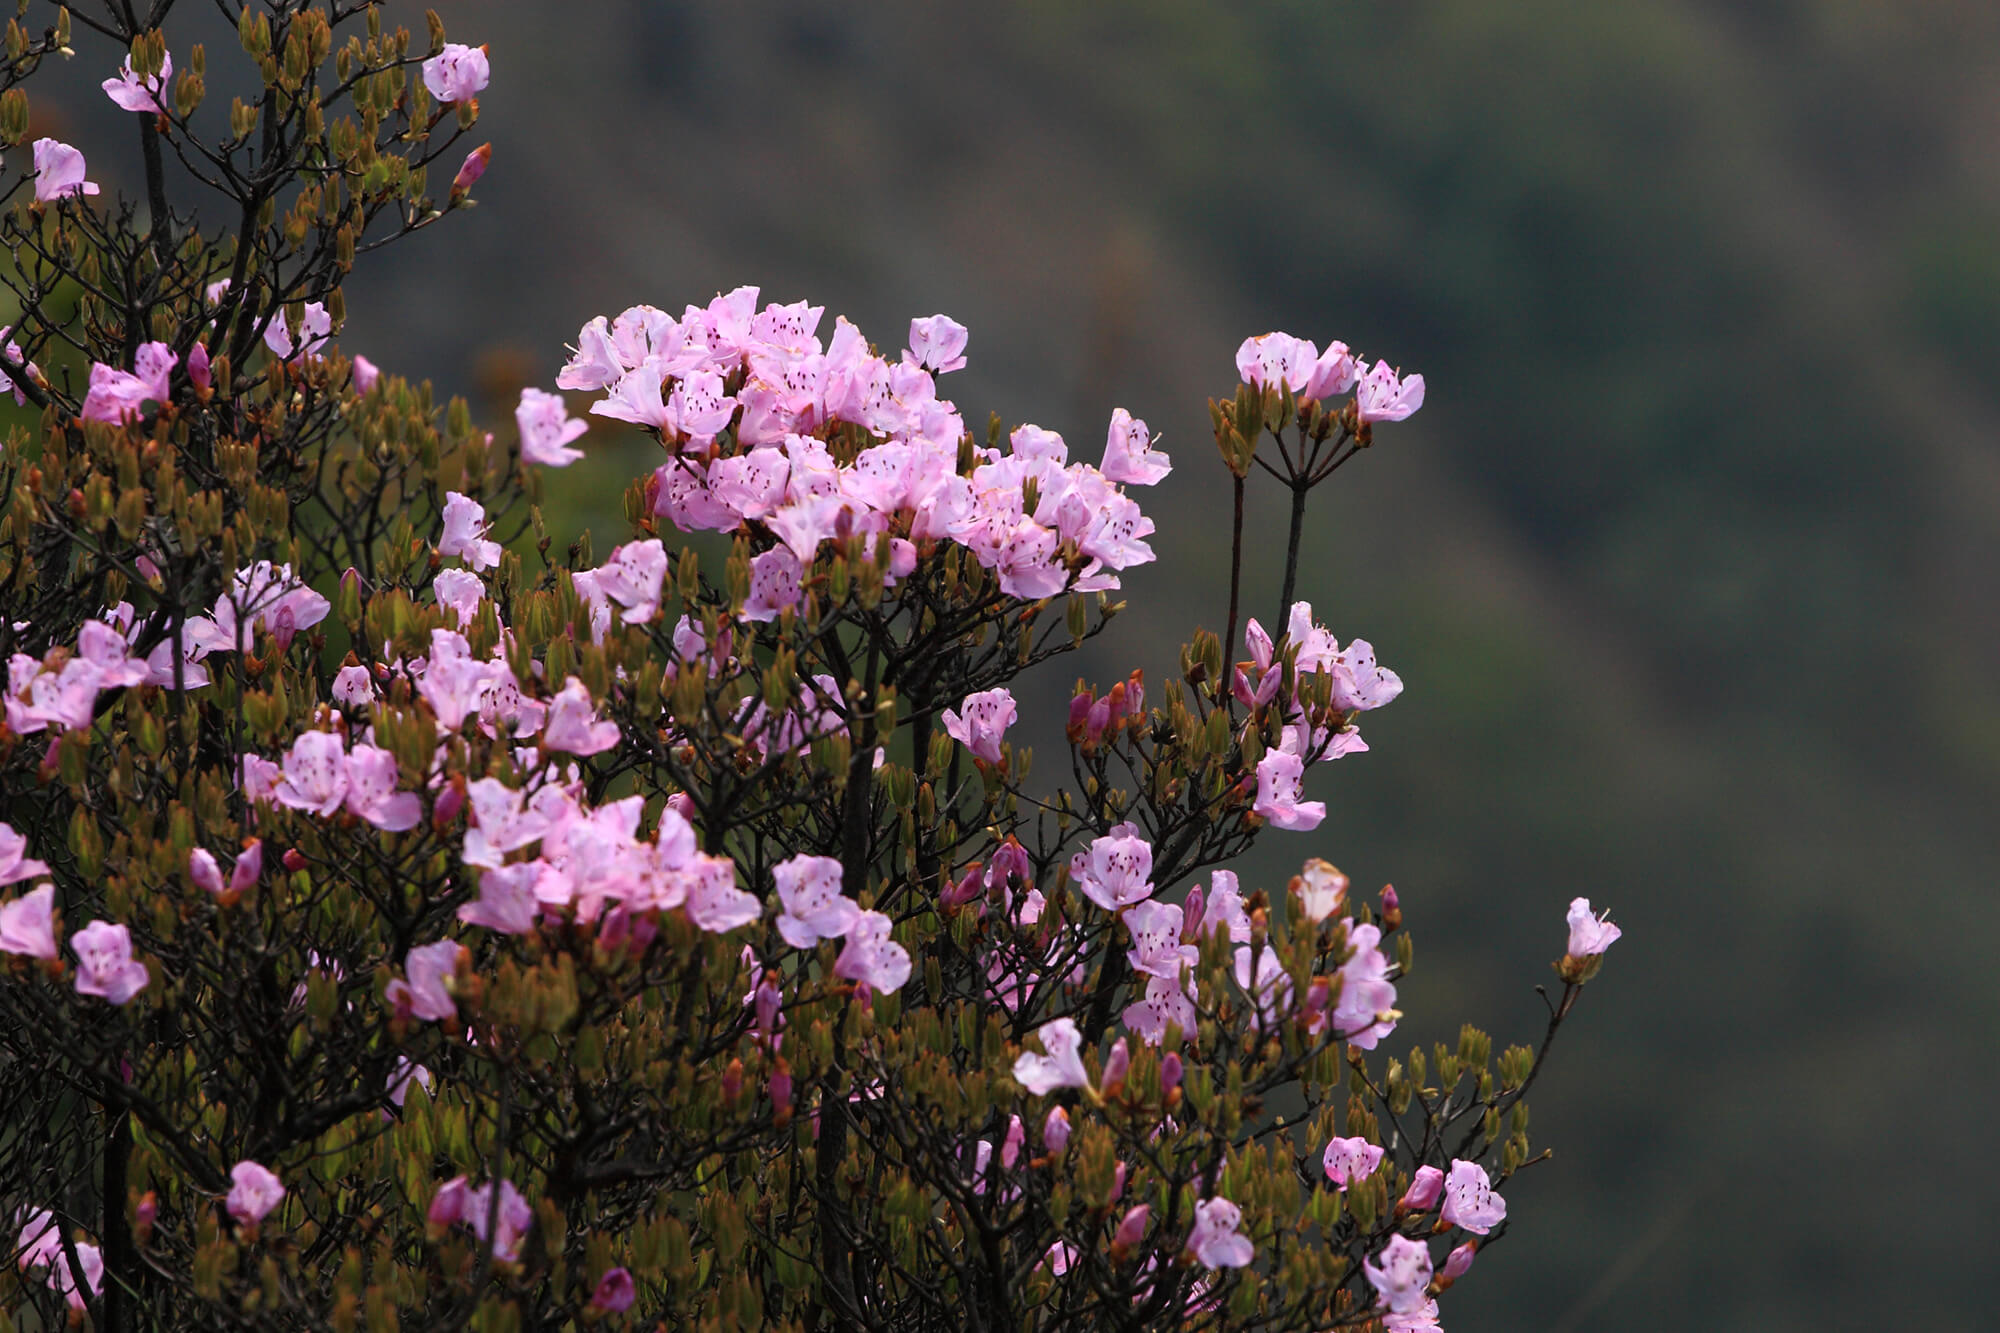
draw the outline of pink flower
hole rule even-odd
[[[737,400],[725,392],[723,377],[714,371],[694,371],[678,381],[667,399],[667,423],[676,433],[698,442],[707,442],[726,428],[738,405]]]
[[[836,858],[798,854],[774,867],[774,875],[783,909],[777,919],[779,934],[795,948],[811,948],[823,939],[844,937],[859,923],[861,912],[857,903],[842,895],[842,866]]]
[[[1306,862],[1299,876],[1294,879],[1292,887],[1299,899],[1303,916],[1316,925],[1341,908],[1349,886],[1348,878],[1328,862],[1315,858]]]
[[[409,1086],[413,1080],[429,1095],[435,1078],[427,1067],[410,1062],[406,1057],[398,1056],[396,1064],[392,1070],[387,1083],[387,1094],[390,1101],[399,1108],[405,1105]]]
[[[148,984],[149,974],[144,964],[132,959],[129,929],[124,925],[95,920],[83,929],[71,935],[69,943],[78,960],[75,988],[78,994],[100,996],[113,1005],[123,1005]]]
[[[1423,375],[1414,375],[1402,380],[1386,361],[1378,361],[1360,380],[1355,396],[1357,416],[1362,423],[1381,421],[1393,422],[1405,420],[1424,404],[1425,384]]]
[[[588,432],[589,422],[569,417],[565,400],[560,396],[531,387],[523,389],[515,414],[520,436],[522,462],[563,468],[583,456],[583,452],[568,445]]]
[[[1167,455],[1151,448],[1151,435],[1144,421],[1131,417],[1125,408],[1114,410],[1109,429],[1106,447],[1100,470],[1106,480],[1117,483],[1150,486],[1164,479],[1171,472],[1171,461]]]
[[[1089,1081],[1080,1053],[1081,1035],[1073,1020],[1065,1017],[1056,1019],[1038,1029],[1036,1034],[1047,1054],[1038,1055],[1025,1051],[1018,1056],[1012,1070],[1014,1079],[1033,1095],[1045,1095],[1061,1087],[1088,1088]],[[1067,1117],[1062,1132],[1067,1133]]]
[[[1432,1277],[1432,1260],[1426,1245],[1399,1234],[1393,1234],[1376,1258],[1364,1262],[1364,1275],[1378,1293],[1379,1303],[1392,1312],[1405,1314],[1418,1310],[1425,1300],[1425,1291]]]
[[[340,668],[337,672],[331,690],[331,695],[335,701],[348,708],[364,708],[373,702],[375,691],[372,674],[366,666],[355,665]]]
[[[1285,970],[1274,947],[1266,943],[1260,954],[1254,954],[1249,945],[1239,946],[1234,952],[1234,976],[1239,987],[1255,1001],[1260,1024],[1267,1027],[1275,1024],[1291,1009],[1294,989],[1290,975]]]
[[[907,360],[935,374],[940,374],[962,369],[966,364],[964,352],[969,336],[967,328],[943,314],[913,319],[910,324]]]
[[[1357,1136],[1348,1138],[1334,1138],[1328,1144],[1323,1155],[1323,1165],[1326,1176],[1344,1193],[1351,1184],[1356,1184],[1370,1176],[1380,1165],[1384,1152],[1383,1148]]]
[[[40,383],[43,374],[35,364],[26,360],[26,356],[14,341],[7,339],[0,345],[6,356],[0,360],[0,392],[10,392],[19,406],[25,406],[27,399],[25,392],[14,377],[18,376],[30,383]],[[0,339],[5,339],[5,335],[11,331],[11,326],[0,326]]]
[[[1000,746],[1005,730],[1018,719],[1017,706],[1009,690],[1002,687],[967,695],[961,703],[962,713],[949,709],[943,710],[942,719],[947,734],[971,750],[975,757],[996,766],[1001,760]]]
[[[1324,802],[1299,800],[1304,764],[1298,756],[1277,750],[1267,751],[1257,766],[1257,795],[1253,810],[1276,827],[1293,831],[1308,831],[1318,826],[1327,813]]]
[[[523,1240],[534,1221],[532,1208],[514,1185],[504,1180],[498,1182],[498,1208],[493,1203],[494,1186],[489,1184],[467,1189],[460,1177],[440,1188],[440,1196],[453,1184],[459,1185],[455,1216],[451,1219],[469,1228],[482,1243],[488,1240],[489,1223],[493,1223],[492,1250],[494,1257],[507,1262],[518,1260]],[[438,1221],[439,1203],[434,1198],[430,1220]]]
[[[463,1218],[467,1197],[470,1191],[467,1178],[461,1175],[446,1182],[437,1189],[427,1210],[427,1224],[436,1227],[447,1227],[458,1223]]]
[[[744,620],[759,622],[773,621],[783,612],[794,607],[800,599],[801,564],[791,551],[781,545],[755,556],[750,563],[750,588],[741,615]]]
[[[460,493],[449,491],[442,511],[443,531],[437,548],[440,555],[461,557],[474,570],[493,568],[499,564],[501,549],[498,543],[486,538],[487,526],[483,505]]]
[[[52,138],[37,139],[32,149],[36,178],[35,195],[37,203],[48,203],[70,196],[93,196],[100,193],[98,184],[85,179],[86,165],[84,155],[76,148]]]
[[[126,58],[117,77],[103,81],[101,85],[107,96],[124,111],[166,113],[162,98],[169,86],[173,71],[171,53],[165,53],[159,74],[147,77],[136,75],[130,56]]]
[[[1177,1024],[1184,1034],[1193,1034],[1199,1022],[1199,1013],[1190,996],[1191,981],[1186,984],[1160,976],[1150,976],[1147,981],[1145,997],[1122,1010],[1122,1021],[1131,1033],[1150,1045],[1163,1043],[1169,1024]]]
[[[1182,944],[1183,910],[1181,906],[1148,899],[1124,911],[1122,918],[1132,938],[1133,947],[1128,956],[1133,968],[1140,973],[1177,982],[1185,968],[1199,962],[1199,950],[1195,946]]]
[[[226,1208],[231,1217],[243,1224],[259,1223],[286,1195],[286,1189],[275,1174],[260,1164],[248,1160],[237,1163],[231,1170],[232,1187],[227,1196]]]
[[[298,337],[295,341],[288,322],[282,313],[275,315],[265,327],[264,342],[282,360],[290,360],[296,355],[315,360],[332,333],[332,318],[322,302],[306,302],[303,307]]]
[[[461,946],[450,940],[442,940],[435,943],[411,948],[404,959],[407,981],[400,979],[390,981],[385,996],[397,1010],[425,1021],[440,1021],[454,1018],[457,1012],[456,1003],[446,986],[455,970]]]
[[[545,868],[543,863],[537,860],[482,870],[480,877],[480,896],[476,901],[460,905],[457,915],[461,921],[506,934],[525,934],[534,928],[539,906],[534,891],[535,882]]]
[[[16,1242],[18,1254],[17,1265],[23,1271],[33,1267],[49,1267],[55,1264],[62,1252],[60,1228],[52,1214],[46,1208],[29,1214]]]
[[[1295,394],[1304,389],[1313,371],[1317,350],[1310,341],[1298,339],[1288,334],[1274,332],[1265,335],[1248,338],[1240,345],[1236,355],[1236,364],[1243,381],[1259,388],[1289,386]]]
[[[352,360],[352,375],[354,388],[359,394],[366,395],[372,391],[380,377],[380,370],[370,359],[357,353]]]
[[[1333,685],[1332,702],[1341,710],[1364,711],[1382,707],[1400,695],[1404,685],[1396,673],[1378,665],[1371,643],[1357,638],[1334,656],[1332,664]]]
[[[422,63],[422,79],[425,87],[439,103],[452,104],[470,99],[489,85],[490,73],[489,61],[484,46],[476,48],[456,43],[447,43],[440,52]]]
[[[53,883],[43,883],[24,895],[0,905],[0,952],[50,960],[58,956],[58,950],[53,930]]]
[[[325,817],[339,809],[348,794],[347,757],[341,737],[329,732],[312,731],[299,736],[283,760],[283,776],[272,792],[276,800],[287,807],[306,811]]]
[[[548,716],[542,732],[542,745],[547,749],[587,756],[613,748],[620,742],[620,731],[615,721],[598,721],[588,689],[578,677],[569,676],[563,689],[550,704]]]
[[[1220,1196],[1197,1203],[1195,1224],[1186,1247],[1202,1265],[1212,1270],[1226,1267],[1239,1268],[1248,1266],[1254,1259],[1254,1246],[1250,1238],[1240,1232],[1241,1210],[1237,1205]]]
[[[1476,1235],[1485,1235],[1506,1216],[1506,1202],[1493,1188],[1487,1172],[1473,1161],[1454,1160],[1444,1186],[1444,1202],[1440,1216],[1444,1223],[1457,1226]]]
[[[667,567],[664,545],[658,538],[624,544],[614,549],[605,564],[592,573],[590,584],[595,596],[615,603],[621,608],[623,624],[646,624],[657,616]],[[585,586],[579,585],[578,592],[585,593]]]
[[[1049,1247],[1042,1262],[1054,1277],[1062,1277],[1081,1257],[1080,1252],[1074,1245],[1058,1240]]]
[[[1138,825],[1128,822],[1114,827],[1109,834],[1095,838],[1087,852],[1079,852],[1072,859],[1069,871],[1084,894],[1106,911],[1117,912],[1151,896],[1154,887],[1150,879],[1153,858],[1151,845],[1139,832]]]
[[[892,920],[884,913],[869,910],[859,912],[857,921],[848,933],[846,943],[835,964],[835,975],[866,983],[876,992],[886,994],[894,993],[909,979],[913,962],[906,949],[890,939]]]
[[[623,1267],[616,1267],[607,1271],[600,1279],[594,1290],[590,1303],[592,1308],[609,1313],[621,1313],[629,1309],[634,1302],[636,1294],[634,1281],[629,1271]]]
[[[407,831],[422,819],[422,805],[416,794],[396,790],[399,778],[398,761],[389,751],[363,743],[354,746],[347,760],[345,805],[348,811],[380,830],[391,832]]]
[[[1323,401],[1347,392],[1358,380],[1359,367],[1356,358],[1344,342],[1331,342],[1315,363],[1301,396],[1310,399]]]
[[[755,895],[736,888],[734,863],[725,857],[698,854],[690,868],[691,881],[685,902],[687,917],[703,930],[716,933],[728,931],[757,920],[761,916],[762,904]]]
[[[150,342],[141,345],[135,355],[134,372],[126,372],[102,363],[93,364],[85,400],[79,411],[84,419],[115,423],[140,415],[147,400],[163,404],[170,400],[170,374],[179,359],[166,343]]]
[[[1567,919],[1569,930],[1566,954],[1575,958],[1584,958],[1603,954],[1622,934],[1621,929],[1608,921],[1608,911],[1600,916],[1593,916],[1589,900],[1583,897],[1573,899],[1568,910]]]
[[[63,1296],[68,1306],[74,1311],[87,1310],[89,1301],[101,1290],[104,1265],[99,1247],[79,1242],[74,1245],[78,1265],[82,1268],[83,1286],[88,1288],[89,1298],[79,1288],[76,1277],[59,1245],[50,1261],[51,1270],[47,1282],[48,1286]]]
[[[1396,989],[1387,976],[1390,964],[1380,948],[1381,929],[1373,923],[1349,926],[1348,941],[1354,952],[1340,968],[1341,990],[1332,1018],[1337,1036],[1361,1049],[1370,1050],[1393,1030],[1398,1016],[1394,1008]]]
[[[1440,1333],[1441,1326],[1438,1320],[1438,1305],[1434,1299],[1424,1298],[1412,1309],[1405,1312],[1388,1312],[1383,1319],[1384,1333]]]
[[[670,418],[663,396],[662,372],[657,362],[649,361],[620,374],[607,397],[593,404],[589,410],[591,414],[658,429],[667,427]],[[567,384],[560,375],[557,383],[562,388],[585,387],[576,382],[584,372],[579,371]]]
[[[0,886],[50,874],[49,867],[39,860],[25,857],[26,838],[8,824],[0,821]]]

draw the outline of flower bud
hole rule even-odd
[[[254,886],[261,877],[263,865],[263,852],[261,840],[253,838],[246,843],[233,868],[229,886],[231,892],[240,893]]]
[[[1183,942],[1198,941],[1200,928],[1205,908],[1205,894],[1203,889],[1198,883],[1189,890],[1183,906],[1183,926],[1181,936]]]
[[[630,1308],[635,1299],[635,1283],[630,1273],[624,1266],[608,1270],[599,1281],[594,1291],[590,1302],[591,1308],[609,1313],[621,1313]]]
[[[1059,1156],[1065,1151],[1070,1135],[1071,1125],[1065,1109],[1059,1105],[1049,1111],[1042,1128],[1042,1139],[1050,1156]]]
[[[1435,1283],[1437,1290],[1442,1291],[1471,1269],[1477,1248],[1477,1241],[1469,1240],[1452,1249]]]
[[[469,153],[454,177],[450,193],[452,199],[456,200],[464,197],[485,172],[492,156],[492,145],[486,142]]]
[[[463,809],[467,799],[463,775],[455,774],[445,786],[436,799],[433,810],[433,823],[441,832],[451,824]]]
[[[1082,742],[1086,732],[1087,720],[1095,701],[1094,696],[1088,689],[1078,691],[1071,700],[1066,732],[1072,742]]]
[[[790,1122],[792,1110],[793,1082],[788,1065],[782,1058],[775,1062],[769,1081],[768,1090],[774,1109],[774,1123],[781,1128]]]
[[[1128,1174],[1128,1164],[1122,1160],[1115,1163],[1112,1186],[1106,1200],[1107,1204],[1116,1203],[1122,1196]]]
[[[955,907],[971,901],[980,896],[983,889],[981,863],[974,862],[956,884],[949,884],[941,896],[940,906],[948,908]]]
[[[1425,1165],[1418,1169],[1397,1207],[1398,1214],[1410,1212],[1424,1212],[1435,1206],[1442,1193],[1444,1182],[1444,1173],[1435,1166]]]
[[[725,1069],[720,1080],[720,1088],[724,1104],[733,1106],[741,1093],[744,1069],[740,1058],[735,1058]]]
[[[1385,933],[1399,928],[1402,923],[1402,917],[1398,896],[1392,884],[1385,885],[1380,896],[1380,912],[1382,928]]]
[[[336,596],[336,610],[342,621],[351,628],[359,625],[361,614],[360,576],[356,568],[350,567],[341,575]]]
[[[766,1042],[770,1041],[776,1033],[781,1016],[782,996],[776,973],[767,972],[756,989],[754,1003],[759,1033]]]
[[[1182,1059],[1177,1052],[1168,1052],[1161,1061],[1160,1078],[1163,1100],[1173,1101],[1179,1089],[1184,1072]]]
[[[1129,1067],[1129,1051],[1125,1037],[1120,1037],[1114,1044],[1104,1064],[1100,1080],[1101,1092],[1108,1097],[1122,1085]]]
[[[189,874],[196,886],[211,894],[221,894],[225,888],[217,861],[213,855],[205,849],[197,848],[189,854]]]
[[[1113,1246],[1128,1250],[1139,1244],[1143,1239],[1149,1219],[1150,1210],[1147,1204],[1139,1204],[1127,1212],[1120,1222],[1114,1234]]]
[[[1001,1164],[1004,1169],[1012,1169],[1016,1163],[1025,1140],[1025,1129],[1019,1114],[1010,1117],[1009,1126],[1001,1147]]]
[[[305,868],[308,863],[302,854],[295,848],[289,848],[284,852],[281,863],[288,872],[296,872]]]

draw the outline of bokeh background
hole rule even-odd
[[[1530,1038],[1573,894],[1610,908],[1625,930],[1534,1097],[1536,1141],[1557,1151],[1509,1189],[1514,1230],[1447,1299],[1447,1327],[1487,1331],[1992,1329],[1992,1268],[2000,843],[2000,9],[1983,0],[1294,0],[980,4],[462,0],[438,5],[456,39],[492,46],[480,131],[495,147],[476,210],[356,271],[344,346],[473,399],[503,429],[515,384],[551,385],[579,324],[641,300],[673,309],[749,281],[779,301],[810,295],[895,349],[911,316],[945,311],[972,327],[971,367],[946,383],[970,420],[1038,421],[1092,458],[1114,405],[1148,419],[1178,466],[1148,501],[1161,560],[1127,579],[1130,609],[1107,638],[1042,682],[1038,704],[1054,707],[1074,677],[1167,676],[1188,633],[1223,621],[1228,527],[1204,399],[1232,391],[1234,345],[1269,328],[1349,344],[1427,375],[1427,406],[1316,497],[1301,592],[1340,636],[1368,636],[1409,688],[1366,728],[1374,748],[1311,779],[1333,814],[1313,835],[1270,834],[1254,872],[1271,885],[1316,853],[1368,885],[1396,882],[1419,945],[1403,1034],[1429,1041],[1477,1017],[1503,1042]],[[559,519],[614,540],[618,493],[645,453],[610,430],[551,491]],[[1282,510],[1268,490],[1253,515],[1249,610],[1269,622],[1276,608]],[[117,113],[85,97],[71,115],[83,143],[125,141]]]

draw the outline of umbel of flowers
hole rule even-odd
[[[1239,617],[1240,559],[1222,634],[1196,629],[1170,679],[1077,686],[1064,719],[1071,784],[1033,785],[1011,681],[1105,629],[1125,571],[1154,558],[1141,496],[1173,471],[1143,422],[1121,409],[1087,450],[1033,424],[972,432],[944,386],[966,360],[967,329],[943,315],[913,319],[899,349],[806,302],[769,303],[748,286],[672,312],[644,304],[585,324],[553,387],[524,389],[511,430],[478,429],[466,408],[339,350],[343,280],[357,256],[464,208],[493,151],[463,148],[494,70],[486,50],[390,27],[378,8],[244,7],[236,38],[259,95],[211,106],[202,46],[176,51],[125,11],[10,33],[0,109],[15,324],[0,336],[0,385],[27,409],[0,449],[0,638],[8,664],[0,747],[0,1326],[129,1328],[1437,1328],[1440,1298],[1509,1227],[1512,1176],[1531,1158],[1525,1092],[1618,928],[1577,898],[1540,1043],[1501,1050],[1468,1025],[1455,1046],[1390,1055],[1413,955],[1396,890],[1365,896],[1319,854],[1339,760],[1364,753],[1362,716],[1398,698],[1401,679],[1292,596],[1306,495],[1423,403],[1423,378],[1275,332],[1243,343],[1234,395],[1211,406],[1240,545],[1243,486],[1262,467],[1291,491],[1294,525],[1276,617]],[[101,34],[105,95],[130,115],[139,151],[97,183],[81,147],[27,135],[26,81],[46,56]],[[583,464],[591,418],[647,433],[659,457],[626,491],[627,533],[600,558],[586,533],[561,546],[537,504],[541,469]],[[1247,889],[1229,866],[1255,837],[1300,835],[1297,876]],[[148,208],[116,202],[128,168]]]

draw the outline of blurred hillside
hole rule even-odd
[[[1368,884],[1396,880],[1420,948],[1403,1000],[1412,1039],[1490,1018],[1503,1042],[1539,1031],[1536,997],[1573,893],[1611,907],[1627,931],[1541,1086],[1534,1131],[1558,1153],[1509,1190],[1517,1230],[1448,1298],[1447,1327],[1486,1330],[1796,1330],[1990,1327],[1982,1220],[2000,1173],[1983,1141],[2000,1012],[1989,970],[2000,868],[2000,613],[2000,8],[1967,0],[1706,0],[1219,4],[1209,0],[955,6],[607,0],[572,6],[439,3],[455,39],[492,44],[482,128],[496,149],[476,213],[395,251],[349,291],[348,348],[469,394],[517,368],[547,386],[582,321],[642,300],[673,308],[748,281],[780,301],[811,295],[893,348],[911,316],[943,310],[972,326],[971,367],[948,387],[973,422],[989,410],[1063,430],[1087,457],[1117,404],[1163,429],[1178,470],[1150,500],[1162,561],[1132,577],[1122,635],[1046,683],[1051,708],[1077,671],[1105,680],[1141,662],[1160,680],[1191,629],[1222,622],[1227,531],[1203,400],[1230,391],[1235,343],[1270,328],[1350,343],[1428,376],[1426,409],[1320,495],[1303,590],[1338,634],[1370,637],[1409,690],[1367,729],[1375,750],[1313,780],[1335,813],[1315,835],[1266,838],[1266,883],[1322,853]],[[645,452],[607,432],[603,471],[561,479],[608,549],[619,488]],[[1279,553],[1260,549],[1249,610],[1270,620]]]

